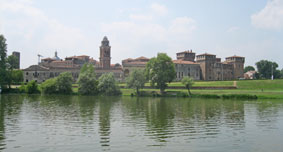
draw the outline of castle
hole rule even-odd
[[[79,76],[80,68],[86,63],[93,64],[98,79],[102,74],[112,72],[118,81],[123,81],[130,73],[134,69],[145,69],[147,63],[150,59],[143,56],[135,59],[129,58],[122,61],[122,66],[118,63],[114,64],[111,64],[111,47],[108,38],[104,37],[101,43],[100,49],[100,53],[99,62],[89,56],[85,55],[77,56],[67,57],[63,60],[59,58],[57,52],[55,52],[55,56],[52,58],[47,58],[41,59],[41,62],[37,65],[33,65],[25,69],[23,69],[24,73],[24,81],[27,82],[34,80],[40,83],[46,80],[57,76],[63,72],[70,72],[75,80],[77,80]],[[236,79],[243,78],[244,74],[244,65],[245,59],[244,57],[236,56],[227,57],[225,61],[221,63],[221,59],[216,57],[216,55],[210,54],[205,53],[205,54],[196,55],[192,50],[177,53],[177,59],[173,61],[176,71],[176,81],[180,81],[183,77],[188,76],[192,77],[195,80],[231,80]]]

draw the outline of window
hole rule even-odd
[[[27,78],[26,81],[27,82],[29,82]]]
[[[26,76],[27,75],[30,73],[26,72]]]

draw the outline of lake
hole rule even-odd
[[[283,147],[283,100],[264,100],[246,101],[234,100],[200,99],[176,98],[142,98],[120,97],[99,97],[77,96],[41,96],[35,95],[31,96],[21,95],[0,95],[0,151],[16,152],[64,152],[106,151],[125,152],[153,152],[164,151],[173,152],[192,151],[201,152],[205,151],[226,152],[250,151],[261,152],[271,151],[276,152],[282,151]]]

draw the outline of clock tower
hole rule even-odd
[[[109,41],[107,37],[105,36],[102,41],[101,43],[100,50],[100,67],[102,67],[104,69],[110,69],[111,65],[111,46],[109,45]]]

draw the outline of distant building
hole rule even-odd
[[[256,79],[256,73],[258,72],[254,71],[249,71],[245,73],[244,76],[245,79]]]
[[[135,59],[129,58],[122,61],[123,71],[124,69],[124,75],[125,77],[129,76],[130,73],[135,69],[141,69],[141,70],[145,69],[147,62],[151,59],[142,56],[140,57]]]
[[[129,76],[133,69],[145,69],[147,63],[150,59],[142,56],[138,58],[134,59],[130,58],[122,60],[122,66],[118,63],[114,64],[111,64],[111,47],[108,38],[105,36],[103,39],[99,48],[100,53],[99,62],[93,59],[86,55],[66,57],[65,60],[61,59],[56,50],[54,57],[50,58],[46,58],[42,59],[39,65],[33,65],[28,68],[24,69],[24,81],[28,82],[32,80],[36,80],[38,82],[43,82],[47,79],[52,78],[57,76],[63,72],[70,72],[75,80],[78,79],[80,70],[82,66],[86,63],[92,64],[94,66],[97,78],[103,74],[112,72],[114,75],[116,80],[123,81],[125,77]],[[185,51],[176,53],[177,60],[172,60],[175,66],[176,74],[176,81],[182,80],[185,76],[189,76],[195,80],[205,80],[209,81],[216,80],[232,80],[242,78],[244,78],[244,66],[245,58],[235,55],[227,58],[222,63],[221,58],[217,58],[216,55],[206,53],[197,55],[191,50]],[[15,56],[20,56],[19,54],[15,53]]]
[[[186,51],[177,53],[177,60],[173,60],[174,65],[175,63],[176,76],[176,80],[179,81],[183,79],[183,77],[188,76],[194,79],[195,80],[199,80],[201,79],[201,75],[200,73],[201,71],[200,66],[199,64],[195,62],[195,53],[190,50],[191,51]]]
[[[23,70],[24,72],[24,81],[27,82],[34,80],[40,83],[43,82],[48,79],[51,78],[58,76],[60,73],[65,72],[70,72],[72,75],[75,81],[78,79],[80,70],[82,66],[86,63],[92,64],[94,66],[97,77],[97,78],[103,74],[112,72],[118,81],[122,81],[123,79],[123,69],[121,65],[117,63],[112,65],[111,62],[111,48],[108,41],[107,37],[104,37],[101,43],[100,50],[100,62],[97,61],[90,57],[86,55],[66,57],[65,60],[60,59],[56,50],[55,55],[53,58],[47,58],[41,59],[41,62],[37,65],[33,65]]]
[[[20,69],[20,52],[18,52],[14,51],[13,53],[12,51],[12,55],[16,57],[17,57],[18,61],[18,63],[16,67],[16,69]]]

